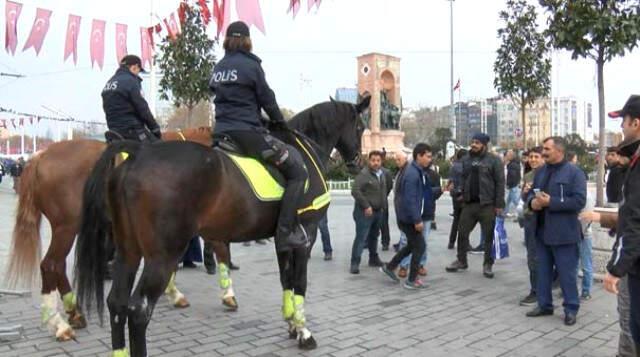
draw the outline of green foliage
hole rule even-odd
[[[607,62],[615,57],[624,55],[627,50],[631,51],[637,44],[640,37],[640,1],[636,0],[574,0],[570,1],[558,0],[539,0],[540,5],[551,13],[548,22],[549,27],[546,33],[554,47],[565,49],[571,52],[573,59],[589,57],[597,61]]]
[[[156,55],[156,60],[163,75],[159,83],[161,100],[172,100],[176,107],[186,106],[190,111],[200,102],[209,100],[209,92],[208,83],[216,60],[213,52],[215,41],[210,39],[207,34],[199,10],[190,6],[185,12],[185,23],[182,27],[182,33],[174,40],[167,37],[162,40],[159,55]]]
[[[339,159],[340,160],[333,160],[329,162],[327,170],[327,179],[335,181],[345,181],[352,177],[349,173],[343,160]]]
[[[441,153],[439,152],[445,153],[446,149],[446,144],[451,141],[453,136],[451,130],[448,128],[437,128],[434,133],[435,139],[432,144],[432,148],[434,153]]]
[[[498,36],[502,42],[497,51],[497,57],[494,63],[494,71],[496,76],[494,80],[494,86],[501,95],[510,98],[519,106],[522,113],[522,127],[526,129],[524,121],[526,106],[533,104],[536,100],[549,94],[551,89],[551,82],[550,78],[551,64],[545,39],[544,34],[537,30],[537,14],[533,5],[529,5],[525,0],[507,0],[507,10],[500,11],[500,18],[504,23],[504,27],[498,30]],[[526,141],[526,131],[522,139]]]

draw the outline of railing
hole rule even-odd
[[[353,179],[349,179],[345,181],[334,181],[330,180],[329,179],[328,184],[330,191],[349,190],[351,190],[354,181]]]

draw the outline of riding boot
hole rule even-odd
[[[280,212],[275,237],[276,250],[279,252],[286,251],[306,245],[308,241],[307,234],[302,226],[298,222],[297,218],[298,198],[303,196],[304,190],[304,181],[290,180],[287,184],[281,203]]]

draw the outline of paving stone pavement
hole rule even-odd
[[[322,261],[322,247],[318,238],[309,267],[309,283],[306,308],[308,325],[318,343],[318,350],[301,352],[294,341],[289,339],[280,314],[281,293],[273,244],[244,246],[232,244],[233,261],[242,268],[233,274],[234,286],[241,308],[236,312],[226,312],[221,304],[215,276],[206,275],[203,268],[179,271],[177,282],[192,304],[189,309],[173,309],[164,298],[158,303],[148,330],[148,347],[150,356],[389,356],[594,356],[615,356],[618,332],[615,297],[605,292],[599,282],[594,285],[593,299],[582,305],[576,326],[568,327],[563,324],[561,302],[555,292],[556,316],[531,319],[524,316],[528,308],[518,306],[518,300],[528,292],[528,277],[522,234],[515,223],[507,223],[512,257],[495,263],[495,279],[485,279],[481,273],[482,257],[471,255],[469,272],[447,274],[443,267],[455,258],[455,252],[446,248],[451,218],[450,198],[446,195],[439,201],[437,218],[438,228],[429,238],[428,289],[424,291],[408,291],[391,282],[375,269],[366,266],[367,259],[365,250],[360,275],[349,275],[348,270],[354,226],[351,216],[353,201],[349,195],[335,194],[329,213],[329,222],[334,250],[334,261]],[[94,313],[87,329],[78,331],[77,340],[58,344],[39,323],[39,295],[36,289],[32,298],[0,297],[0,325],[23,324],[24,338],[15,342],[0,344],[0,356],[107,356],[110,349],[109,326],[99,327]],[[6,263],[14,217],[16,198],[10,189],[10,179],[0,184],[0,277]],[[47,247],[50,234],[45,221],[43,247]],[[397,241],[398,229],[392,224],[392,241]],[[389,260],[393,252],[381,252],[383,260]],[[479,236],[475,231],[472,241]]]

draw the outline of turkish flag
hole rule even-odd
[[[296,17],[300,9],[301,4],[301,0],[290,0],[290,4],[288,12],[292,12],[294,18]]]
[[[94,19],[92,23],[92,29],[90,39],[90,55],[92,68],[96,62],[101,70],[104,63],[104,34],[106,22],[102,20],[98,20]]]
[[[162,32],[162,25],[159,23],[155,25],[154,30],[155,28],[155,33],[159,34],[160,33]]]
[[[227,27],[230,22],[230,7],[231,3],[230,0],[221,0],[221,4],[218,0],[214,0],[213,6],[214,14],[214,18],[217,24],[217,36],[219,37],[221,33],[225,32]]]
[[[17,45],[18,40],[17,35],[17,23],[21,12],[22,4],[7,0],[5,9],[6,21],[5,44],[5,50],[15,56],[15,52]]]
[[[164,21],[166,27],[168,32],[171,39],[171,40],[175,40],[180,33],[175,17],[175,13],[172,13],[169,18],[170,19],[165,18]]]
[[[238,15],[239,20],[243,21],[249,26],[254,25],[264,34],[266,34],[265,30],[264,23],[259,3],[259,0],[236,0],[236,8]]]
[[[69,15],[67,29],[64,57],[65,62],[72,53],[73,57],[74,64],[77,64],[77,43],[80,27],[81,17],[74,15]]]
[[[186,12],[189,8],[189,5],[185,2],[184,1],[180,3],[178,10],[178,16],[180,23],[181,27],[182,25],[183,27],[186,20]]]
[[[148,28],[142,27],[140,28],[141,48],[141,59],[143,66],[147,63],[151,66],[153,51],[153,41],[151,35],[153,28]]]
[[[152,48],[155,46],[154,39],[154,27],[150,27],[146,29],[148,33],[149,39],[150,44]]]
[[[316,5],[317,8],[319,8],[321,1],[322,0],[308,0],[308,11],[312,11],[311,10],[314,5]]]
[[[50,22],[50,17],[53,11],[44,9],[38,8],[36,13],[36,17],[28,39],[27,40],[23,49],[25,51],[30,48],[33,47],[38,56],[49,28]]]
[[[116,49],[117,63],[120,63],[123,57],[127,55],[128,51],[127,50],[127,24],[116,24]]]
[[[211,13],[207,5],[207,1],[205,0],[198,0],[198,2],[203,20],[204,25],[207,26],[209,23],[211,19]]]

